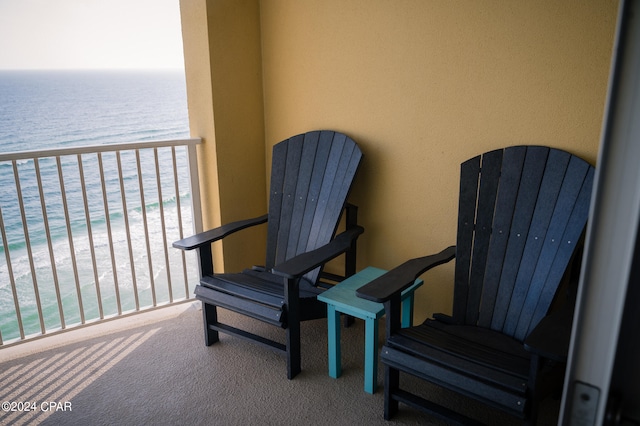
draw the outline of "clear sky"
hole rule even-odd
[[[0,0],[0,69],[94,69],[133,68],[140,69],[173,68],[184,68],[180,21],[179,0]]]

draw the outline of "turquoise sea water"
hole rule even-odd
[[[162,199],[159,200],[155,169],[144,170],[142,193],[138,185],[135,154],[131,151],[124,152],[121,158],[132,244],[135,253],[134,266],[129,260],[125,230],[115,154],[105,152],[100,166],[97,156],[83,157],[82,166],[89,204],[87,212],[84,207],[78,159],[74,156],[61,157],[72,239],[82,291],[78,296],[56,162],[54,158],[38,160],[51,239],[46,236],[34,160],[22,160],[17,163],[26,215],[23,221],[15,187],[13,165],[9,162],[0,163],[0,206],[7,242],[0,241],[0,330],[4,342],[18,337],[17,316],[14,306],[6,250],[10,255],[10,264],[15,281],[26,334],[37,333],[40,329],[35,302],[35,290],[39,292],[47,329],[59,327],[61,322],[54,281],[59,281],[64,320],[67,325],[80,322],[79,297],[86,320],[98,317],[97,291],[101,292],[105,316],[116,313],[116,289],[121,295],[123,312],[134,308],[133,281],[137,281],[142,307],[151,303],[147,245],[144,239],[142,216],[146,213],[151,234],[151,261],[159,304],[168,299],[168,275],[161,238],[159,208],[164,209],[168,239],[177,239],[177,203],[172,175],[161,172],[172,162],[171,149],[158,149]],[[0,71],[0,153],[66,147],[189,138],[184,74],[177,72],[107,71]],[[181,177],[179,181],[179,196],[182,201],[183,223],[190,227],[188,183]],[[104,208],[101,183],[97,171],[101,166],[110,177],[106,183],[108,213]],[[153,151],[143,151],[142,164],[154,164]],[[177,149],[178,167],[184,169],[186,158],[184,151]],[[112,272],[113,261],[109,253],[109,246],[116,247],[116,274]],[[29,261],[27,246],[32,250],[34,262]],[[95,275],[91,266],[94,261],[98,271]],[[112,238],[108,237],[107,226],[111,226]],[[55,254],[52,264],[49,246]],[[34,290],[34,272],[38,283]],[[170,250],[170,256],[179,255]]]

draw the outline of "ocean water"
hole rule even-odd
[[[169,282],[178,299],[187,293],[183,271],[172,265],[180,265],[182,254],[172,248],[165,252],[163,238],[171,242],[179,237],[177,200],[181,201],[181,220],[187,234],[192,230],[187,174],[180,174],[177,195],[172,173],[162,173],[170,168],[174,157],[170,148],[159,148],[157,158],[160,178],[160,189],[155,168],[146,166],[156,162],[153,150],[141,151],[143,189],[138,184],[136,157],[134,151],[125,151],[120,156],[126,205],[122,204],[118,176],[118,159],[114,153],[83,156],[81,164],[76,156],[61,156],[62,178],[58,175],[57,159],[20,160],[17,164],[25,214],[22,218],[12,162],[0,162],[0,206],[6,242],[0,240],[0,332],[5,342],[19,337],[17,314],[13,301],[10,270],[14,278],[20,307],[20,317],[27,335],[41,332],[36,303],[38,295],[43,308],[45,327],[49,330],[78,323],[83,315],[86,322],[100,316],[98,297],[102,300],[103,317],[116,314],[118,297],[124,312],[134,309],[136,294],[141,307],[152,305],[154,296],[158,305],[169,300]],[[189,138],[184,74],[178,72],[150,71],[0,71],[0,153],[131,142]],[[186,170],[186,150],[177,147],[176,160],[179,170]],[[109,177],[104,186],[107,202],[103,201],[103,188],[98,172],[101,167]],[[133,260],[129,255],[125,219],[129,223]],[[88,206],[86,210],[80,181],[85,181]],[[149,230],[149,244],[144,237],[144,216]],[[164,213],[166,236],[162,233],[160,210]],[[43,189],[42,196],[38,189],[38,171]],[[42,211],[41,196],[45,201],[46,221]],[[69,215],[65,217],[63,204],[66,199]],[[115,257],[111,256],[109,247],[115,247]],[[33,253],[33,262],[29,261],[28,249]],[[149,283],[155,281],[155,296]],[[10,256],[10,265],[6,264],[7,250]],[[62,197],[61,178],[65,193]]]

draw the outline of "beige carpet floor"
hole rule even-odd
[[[4,349],[0,351],[0,402],[29,403],[20,407],[31,411],[0,411],[0,424],[89,425],[435,425],[444,423],[401,404],[400,413],[390,422],[383,421],[382,369],[380,365],[378,392],[372,395],[363,391],[363,363],[364,327],[360,320],[342,332],[343,376],[336,380],[327,375],[326,319],[303,323],[303,372],[292,381],[286,379],[284,358],[267,349],[243,340],[223,335],[220,342],[210,347],[204,347],[199,304],[192,304],[174,317],[117,331],[105,332],[90,338],[2,361]],[[436,388],[425,388],[424,394],[491,425],[519,424],[514,419]],[[221,310],[220,317],[231,323],[241,323],[270,336],[284,335],[281,330]],[[556,424],[559,400],[545,400],[539,424]],[[423,386],[405,379],[409,386]]]

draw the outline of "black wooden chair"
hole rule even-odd
[[[397,411],[399,401],[455,423],[472,424],[474,420],[418,395],[419,389],[400,389],[400,371],[477,400],[535,424],[539,401],[555,385],[561,389],[570,336],[573,304],[562,289],[569,288],[567,275],[572,262],[579,265],[576,254],[587,221],[594,169],[583,160],[560,150],[536,146],[518,146],[489,152],[464,162],[461,167],[457,244],[437,254],[410,260],[358,290],[358,296],[385,304],[387,321],[386,342],[380,354],[385,370],[384,417],[389,420]],[[420,275],[433,267],[449,261],[456,257],[452,316],[437,314],[420,325],[405,329],[400,328],[400,293]],[[562,306],[561,299],[570,300]]]
[[[195,287],[196,298],[202,301],[206,346],[219,341],[218,331],[249,339],[286,354],[288,378],[292,378],[301,371],[300,340],[300,321],[326,317],[326,306],[315,298],[332,282],[338,281],[355,273],[356,239],[364,231],[357,223],[357,207],[345,203],[363,154],[354,141],[343,134],[331,131],[314,131],[292,137],[275,145],[273,151],[268,215],[236,222],[175,242],[173,246],[184,250],[199,249],[201,274],[200,284]],[[264,267],[254,267],[238,273],[214,273],[210,244],[240,230],[267,222],[266,261]],[[286,329],[286,344],[219,322],[216,307],[221,307],[270,324]],[[345,252],[345,272],[343,276],[323,273],[323,264]],[[346,210],[346,230],[335,237],[342,210]]]

